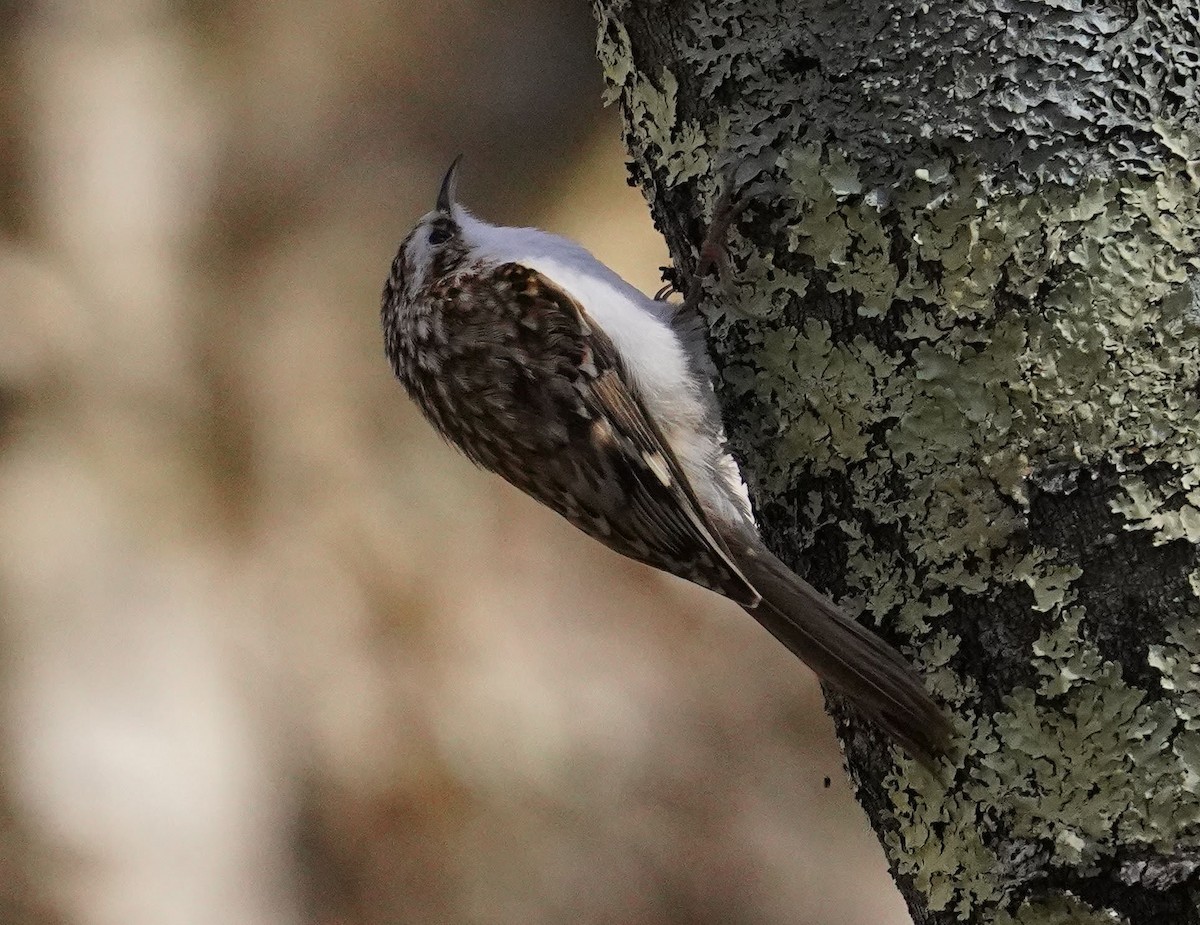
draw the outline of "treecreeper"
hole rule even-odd
[[[693,315],[701,287],[693,285],[682,307],[644,295],[576,243],[536,229],[493,226],[475,217],[456,201],[457,159],[444,177],[434,209],[421,218],[399,248],[384,288],[380,313],[387,355],[397,377],[434,427],[474,462],[502,477],[618,553],[710,589],[732,600],[917,759],[931,768],[945,752],[952,732],[946,716],[902,655],[801,578],[766,548],[757,529],[744,480],[729,450]],[[730,205],[731,176],[702,253],[701,275],[737,207]]]

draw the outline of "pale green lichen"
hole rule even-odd
[[[909,540],[903,553],[873,548],[850,528],[850,586],[882,598],[869,608],[880,614],[896,606],[909,631],[923,630],[903,608],[916,588],[950,587],[966,593],[1022,581],[1033,591],[1033,608],[1063,622],[1049,625],[1029,655],[1041,679],[1038,690],[1015,690],[992,728],[980,723],[969,744],[977,756],[972,783],[956,794],[925,794],[905,777],[891,781],[904,824],[891,843],[902,870],[927,883],[930,908],[966,909],[991,900],[1002,887],[980,834],[1003,827],[1007,839],[1024,838],[1047,846],[1052,863],[1087,869],[1119,844],[1141,843],[1161,851],[1196,842],[1200,808],[1195,791],[1196,737],[1186,728],[1195,712],[1186,702],[1148,704],[1081,636],[1082,608],[1062,609],[1081,570],[1050,549],[1034,549],[1014,559],[1007,549],[1020,520],[1001,496],[1019,499],[1029,459],[1060,454],[1086,462],[1111,461],[1128,470],[1163,461],[1179,472],[1179,483],[1195,481],[1195,448],[1200,442],[1194,395],[1178,384],[1197,381],[1200,366],[1195,327],[1169,298],[1197,250],[1166,250],[1152,228],[1173,226],[1133,220],[1123,233],[1117,213],[1132,181],[1091,184],[1080,191],[1046,190],[1037,208],[1001,195],[985,200],[976,184],[958,182],[969,191],[970,214],[943,199],[954,219],[942,222],[936,205],[907,213],[922,262],[940,266],[936,283],[914,266],[898,283],[924,331],[938,331],[912,350],[912,363],[875,386],[896,422],[878,452],[880,469],[902,474],[907,493],[894,496],[870,467],[855,479],[855,506],[879,522],[903,524]],[[1122,512],[1165,542],[1180,538],[1195,542],[1189,504],[1169,509],[1131,476]],[[1001,270],[1011,277],[1034,275],[1046,294],[1042,314],[1000,316],[991,295]],[[923,843],[933,819],[943,820],[936,848]],[[1200,653],[1193,650],[1169,663],[1194,665]],[[1138,799],[1130,800],[1130,774],[1136,772]],[[1183,224],[1197,225],[1194,199]],[[837,384],[827,384],[827,402],[837,402]],[[965,314],[977,324],[951,328]],[[879,422],[877,406],[862,421]],[[1173,189],[1177,176],[1155,185]],[[795,392],[799,408],[810,404]]]
[[[1176,741],[1176,746],[1182,745],[1193,757],[1196,745],[1194,733],[1200,732],[1200,620],[1180,621],[1169,628],[1165,644],[1150,646],[1148,659],[1151,666],[1160,673],[1162,687],[1174,694],[1175,711],[1180,721],[1180,728],[1188,734],[1188,742]],[[1188,789],[1195,793],[1195,778],[1196,764],[1189,757],[1188,772],[1193,776]]]
[[[971,781],[953,791],[913,766],[902,766],[892,780],[891,796],[897,817],[906,824],[884,838],[901,872],[914,878],[932,910],[950,909],[965,917],[970,909],[995,901],[1020,880],[1022,871],[1009,871],[986,845],[986,834],[1002,823],[1010,843],[1040,845],[1049,862],[1086,872],[1104,856],[1105,846],[1115,835],[1123,844],[1144,843],[1166,849],[1197,842],[1193,837],[1162,844],[1164,831],[1185,831],[1200,818],[1194,771],[1188,766],[1195,744],[1188,735],[1182,753],[1177,745],[1167,748],[1173,726],[1169,704],[1144,704],[1144,693],[1122,683],[1115,669],[1086,644],[1082,656],[1063,634],[1044,636],[1035,648],[1047,679],[1070,675],[1071,685],[1043,684],[1041,691],[1017,690],[996,718],[979,718],[971,730],[970,751],[976,755]],[[1148,788],[1134,797],[1127,784],[1133,767],[1144,768],[1138,784]],[[1056,696],[1053,707],[1041,701],[1044,696]],[[1077,625],[1077,612],[1066,619]]]
[[[967,793],[947,790],[945,783],[907,759],[901,759],[897,772],[890,779],[889,796],[895,817],[906,822],[899,830],[885,834],[883,841],[900,873],[909,877],[925,896],[928,908],[933,911],[950,909],[963,914],[972,908],[1000,901],[1004,885],[994,874],[999,864],[985,842],[985,836],[992,826],[993,812],[989,807],[974,804]],[[987,717],[979,720],[981,729],[991,726]],[[978,825],[963,825],[963,819],[974,818]]]
[[[720,139],[715,161],[750,160],[769,177],[774,251],[735,236],[730,247],[739,270],[735,299],[717,300],[711,315],[716,348],[726,353],[724,392],[752,408],[753,426],[730,424],[757,492],[778,499],[795,485],[836,486],[837,495],[809,491],[798,515],[805,539],[840,510],[847,596],[923,645],[912,653],[938,694],[960,706],[963,755],[952,787],[904,760],[886,784],[897,826],[885,838],[892,860],[926,895],[927,906],[1003,923],[1116,922],[1120,918],[1065,895],[999,912],[1001,902],[1049,863],[1088,873],[1122,847],[1162,853],[1200,844],[1200,630],[1194,617],[1146,641],[1146,664],[1161,676],[1161,691],[1139,691],[1100,651],[1076,586],[1085,573],[1066,551],[1023,542],[1032,472],[1051,464],[1115,468],[1123,491],[1110,505],[1129,530],[1151,530],[1155,543],[1200,542],[1200,147],[1193,93],[1191,123],[1130,115],[1123,141],[1105,147],[1075,133],[1093,117],[1113,118],[1114,101],[1088,81],[1042,76],[1073,28],[1088,38],[1076,59],[1101,89],[1108,74],[1143,73],[1147,82],[1193,72],[1160,35],[1191,8],[1176,3],[1162,21],[1129,26],[1067,4],[1045,19],[1013,10],[1007,34],[1029,42],[999,49],[1010,83],[996,87],[995,48],[984,55],[990,66],[955,85],[922,90],[942,67],[914,35],[931,17],[891,17],[870,4],[729,3],[697,5],[680,63],[708,95],[736,86],[736,99],[700,125],[679,126],[675,76],[611,72],[619,78],[633,150],[672,185],[707,171],[692,141]],[[993,594],[1023,588],[1038,633],[1025,654],[1032,686],[1013,689],[996,715],[976,715],[977,685],[950,668],[961,642],[943,625],[954,599]],[[843,336],[836,315],[848,309],[889,337]],[[1023,866],[997,854],[997,844],[1031,850],[1046,863]],[[928,154],[928,131],[973,144]],[[835,83],[824,78],[867,58],[872,67]],[[828,318],[813,297],[819,287],[837,307]],[[946,16],[985,14],[972,0]],[[1030,140],[1028,158],[1010,148],[1017,136]],[[858,34],[873,36],[869,50],[850,46]],[[1149,466],[1170,476],[1147,480]],[[1159,106],[1152,93],[1135,106]],[[1190,585],[1200,599],[1200,569]]]
[[[943,701],[957,703],[968,701],[978,696],[978,687],[974,679],[965,679],[950,667],[950,662],[960,652],[961,640],[944,628],[935,631],[922,647],[921,654],[923,677],[928,688]],[[924,616],[935,617],[950,611],[949,597],[942,596],[934,599]],[[909,615],[909,620],[914,620],[916,615]]]
[[[878,378],[893,373],[900,360],[888,356],[863,337],[837,348],[831,343],[829,325],[816,319],[807,319],[802,332],[790,327],[748,331],[747,338],[756,345],[754,367],[733,365],[725,376],[732,387],[751,389],[764,407],[779,409],[780,419],[763,422],[770,432],[777,457],[771,470],[758,473],[770,488],[785,488],[790,468],[804,459],[817,470],[829,467],[843,469],[848,462],[865,458],[871,409],[876,408],[882,420],[887,398],[876,393],[874,386]],[[856,404],[851,412],[844,405],[844,395],[852,395]],[[798,410],[794,416],[783,411],[790,408]]]
[[[1111,851],[1113,840],[1125,844],[1140,843],[1168,852],[1180,843],[1197,844],[1196,832],[1184,835],[1200,818],[1200,800],[1183,789],[1184,771],[1167,746],[1175,725],[1171,706],[1165,702],[1144,703],[1146,694],[1122,682],[1116,666],[1102,662],[1100,668],[1058,700],[1046,703],[1033,690],[1019,689],[1008,699],[1007,710],[997,717],[996,734],[1003,748],[984,758],[969,793],[1001,808],[1012,836],[1050,841],[1056,864],[1087,869]],[[1129,784],[1135,768],[1138,782],[1134,791]]]
[[[657,148],[659,154],[655,159],[665,172],[664,182],[669,187],[708,173],[710,166],[706,135],[695,122],[680,122],[677,116],[678,81],[670,71],[664,68],[659,78],[659,88],[648,80],[636,81],[629,98],[632,123],[644,126],[642,136],[650,147]]]
[[[602,98],[606,106],[616,102],[636,78],[636,69],[633,63],[629,34],[618,14],[625,5],[620,3],[611,3],[606,5],[598,4],[594,6],[598,24],[597,57],[601,66],[605,87]]]
[[[1102,666],[1102,661],[1097,651],[1092,647],[1081,643],[1084,608],[1075,607],[1063,612],[1060,624],[1044,632],[1033,645],[1034,663],[1043,680],[1038,689],[1038,694],[1049,697],[1060,696],[1081,683],[1097,677]]]
[[[1056,610],[1068,600],[1071,584],[1083,574],[1083,569],[1072,563],[1055,563],[1050,560],[1054,552],[1047,550],[1036,550],[1032,556],[1026,556],[1022,563],[1028,562],[1032,567],[1027,571],[1020,565],[1013,569],[1012,577],[1021,580],[1032,590],[1034,597],[1032,609],[1043,613]]]
[[[1112,911],[1096,909],[1068,893],[1048,900],[1023,903],[1012,915],[1006,911],[999,911],[987,921],[987,925],[1120,925],[1127,920]]]
[[[1200,487],[1184,492],[1180,484],[1167,485],[1162,491],[1154,491],[1137,475],[1126,475],[1120,481],[1125,496],[1113,499],[1110,505],[1113,511],[1126,517],[1126,530],[1148,530],[1153,532],[1153,542],[1158,546],[1181,539],[1194,544],[1200,543]],[[1189,481],[1196,481],[1197,470],[1189,469]]]
[[[828,286],[830,292],[846,291],[861,295],[859,310],[864,316],[879,317],[889,308],[895,295],[897,275],[889,260],[890,239],[879,221],[879,210],[864,199],[852,204],[848,200],[863,191],[855,166],[835,152],[829,153],[826,162],[821,148],[814,144],[794,148],[781,157],[779,164],[789,182],[788,193],[797,205],[786,231],[791,252],[819,260],[832,272]]]
[[[1200,798],[1200,699],[1200,621],[1193,619],[1178,623],[1169,628],[1166,644],[1150,646],[1149,662],[1160,674],[1163,688],[1172,692],[1180,729],[1172,742],[1172,751],[1179,761],[1182,772],[1180,790],[1193,807]],[[1200,581],[1196,572],[1191,577],[1193,589]]]
[[[605,82],[604,100],[606,104],[624,99],[628,126],[627,139],[636,143],[629,153],[634,159],[653,160],[663,169],[666,186],[671,186],[708,174],[710,167],[708,137],[695,121],[679,121],[677,112],[678,80],[669,69],[663,68],[655,81],[637,71],[633,66],[628,32],[616,13],[620,9],[597,6],[599,28],[597,50]]]

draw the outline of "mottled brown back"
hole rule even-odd
[[[513,263],[484,268],[468,266],[432,282],[409,303],[383,315],[397,329],[387,334],[388,352],[399,378],[436,428],[478,464],[497,473],[614,550],[751,605],[759,599],[717,539],[675,457],[625,377],[613,344],[568,294],[535,270]]]

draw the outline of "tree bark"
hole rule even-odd
[[[915,921],[1200,923],[1200,259],[1200,16],[1191,0],[977,0],[912,4],[871,0],[684,2],[597,0],[600,63],[625,120],[633,181],[643,185],[678,267],[692,268],[723,168],[734,163],[754,199],[731,236],[732,286],[709,285],[706,315],[730,437],[743,462],[767,541],[790,563],[905,651],[958,720],[958,749],[938,780],[889,747],[867,723],[830,698],[851,776]]]

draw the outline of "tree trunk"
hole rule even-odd
[[[852,778],[916,922],[1200,922],[1200,348],[1200,13],[1192,0],[1021,0],[670,2],[596,0],[600,55],[612,97],[624,112],[633,178],[644,186],[679,267],[692,267],[722,168],[736,163],[754,198],[731,237],[732,285],[709,285],[707,316],[730,437],[743,462],[767,539],[786,560],[909,654],[961,729],[955,756],[938,780],[885,745],[873,728],[830,698]]]

